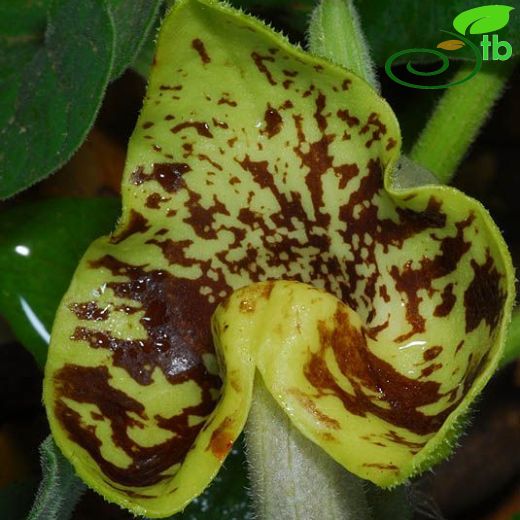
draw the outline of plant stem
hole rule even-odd
[[[253,403],[246,429],[247,455],[258,518],[263,519],[340,520],[362,520],[371,518],[364,492],[362,481],[349,473],[313,443],[304,437],[292,424],[289,418],[266,389],[261,376],[257,375],[254,388]]]
[[[488,64],[472,79],[460,85],[447,89],[441,98],[433,113],[410,153],[410,159],[431,171],[443,183],[449,183],[453,177],[457,168],[488,117],[493,105],[500,96],[508,79],[514,68],[514,59],[510,61]],[[454,82],[468,75],[469,65],[463,65],[455,75]]]
[[[43,475],[33,506],[27,517],[28,520],[67,520],[72,517],[73,510],[85,490],[86,486],[76,474],[74,469],[67,459],[63,456],[55,444],[51,436],[48,436],[42,443],[40,447],[42,471]]]
[[[376,77],[375,68],[370,57],[369,48],[362,32],[358,15],[352,0],[321,0],[313,12],[309,28],[309,48],[311,53],[325,58],[349,69],[369,83],[379,92],[379,85]]]

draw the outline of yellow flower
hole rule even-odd
[[[456,423],[496,368],[513,298],[511,260],[493,221],[479,203],[448,187],[433,185],[428,175],[399,160],[400,136],[397,120],[386,102],[355,74],[301,51],[253,18],[211,0],[177,1],[162,27],[146,100],[129,147],[123,186],[123,214],[116,232],[93,243],[83,258],[57,314],[46,370],[44,397],[54,438],[81,476],[93,489],[137,514],[161,518],[180,510],[210,483],[244,425],[250,406],[255,370],[299,430],[350,471],[383,487],[396,485],[435,461],[447,448]]]

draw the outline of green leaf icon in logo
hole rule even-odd
[[[454,28],[461,34],[483,34],[496,31],[508,25],[510,13],[514,8],[506,5],[488,5],[470,9],[461,13],[454,19],[453,24]]]

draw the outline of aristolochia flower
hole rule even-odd
[[[351,472],[385,487],[395,485],[432,463],[446,449],[456,423],[495,369],[513,298],[511,261],[498,231],[483,207],[454,189],[432,184],[428,175],[405,164],[398,168],[400,132],[393,111],[364,81],[347,71],[301,51],[259,22],[213,0],[179,0],[163,24],[145,103],[130,144],[123,183],[123,215],[116,232],[93,243],[81,262],[56,317],[46,371],[44,396],[54,439],[90,487],[135,513],[158,517],[178,512],[210,483],[244,425],[250,405],[255,370],[300,431]]]

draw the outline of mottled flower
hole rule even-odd
[[[400,483],[436,460],[447,449],[457,421],[495,370],[512,302],[512,269],[507,250],[492,220],[481,205],[452,188],[432,184],[429,175],[399,161],[400,135],[397,120],[386,102],[356,75],[299,50],[256,20],[210,0],[180,0],[163,22],[145,103],[129,147],[123,185],[123,215],[114,235],[94,241],[81,262],[57,314],[46,370],[45,401],[54,438],[84,480],[105,497],[139,514],[160,517],[179,511],[210,483],[243,427],[250,407],[255,370],[259,371],[269,390],[300,431],[351,472],[385,487]]]

